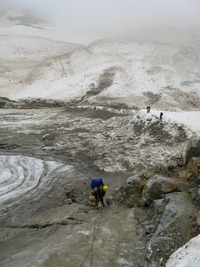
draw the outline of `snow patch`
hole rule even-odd
[[[198,235],[190,240],[190,241],[180,248],[170,256],[170,257],[166,264],[166,267],[195,267],[200,266],[200,235]]]
[[[0,156],[0,204],[7,203],[11,203],[20,198],[21,199],[26,198],[26,195],[33,196],[38,191],[39,196],[39,191],[48,189],[48,187],[54,177],[54,171],[58,172],[58,173],[71,171],[72,166],[62,164],[58,162],[52,161],[44,161],[40,159],[35,158],[26,156]]]
[[[80,234],[78,233],[85,235],[85,236],[89,236],[90,235],[90,231],[81,230],[76,233]]]
[[[162,110],[157,110],[151,109],[150,114],[149,112],[148,114],[146,109],[142,109],[135,115],[133,119],[133,123],[137,123],[144,122],[145,126],[144,127],[150,124],[152,124],[159,120],[160,114],[161,111],[163,114],[162,120],[160,122],[166,123],[165,124],[165,126],[167,130],[173,134],[173,127],[170,126],[173,124],[178,124],[179,126],[183,126],[190,134],[191,130],[199,136],[200,136],[200,122],[199,124],[200,118],[200,111],[181,111],[173,112]]]

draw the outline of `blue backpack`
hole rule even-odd
[[[93,190],[94,188],[100,186],[98,185],[103,185],[103,181],[102,178],[96,178],[92,180],[90,186]]]

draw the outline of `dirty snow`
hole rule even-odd
[[[166,267],[195,267],[200,266],[200,234],[192,239],[182,247],[172,254],[166,264]]]
[[[189,131],[188,132],[192,131],[192,132],[197,134],[199,137],[200,133],[200,111],[182,111],[172,112],[164,110],[159,110],[151,109],[150,114],[149,112],[148,114],[146,109],[142,109],[137,113],[133,119],[134,123],[142,119],[144,121],[148,124],[150,119],[152,124],[154,122],[159,120],[160,115],[161,111],[163,113],[162,122],[168,124],[168,129],[167,127],[168,132],[174,131],[172,127],[171,129],[171,125],[176,123],[185,127],[183,128]]]

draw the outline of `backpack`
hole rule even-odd
[[[96,178],[92,180],[90,186],[93,190],[94,188],[100,186],[98,185],[103,185],[103,181],[102,178]]]

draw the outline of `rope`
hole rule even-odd
[[[95,230],[96,226],[96,222],[94,225],[93,239],[92,245],[91,248],[91,256],[90,263],[90,267],[92,266],[93,259],[93,255],[94,249],[93,251],[94,246],[95,236],[97,232],[96,228]]]
[[[99,228],[100,229],[99,225],[100,227],[100,224],[102,216],[102,207],[101,207],[99,216],[98,223],[97,227],[96,228],[97,220],[95,221],[93,234],[93,238],[92,243],[85,257],[82,262],[79,266],[80,267],[82,267],[84,263],[88,257],[91,251],[90,266],[91,267],[92,267],[93,257],[93,253],[94,243],[96,239]]]
[[[102,216],[102,208],[101,206],[99,217],[98,224],[96,228],[97,221],[95,221],[93,234],[93,238],[92,243],[85,257],[82,262],[79,266],[80,267],[82,267],[84,263],[88,257],[91,251],[90,266],[91,267],[92,267],[93,259],[93,253],[94,243],[96,239],[99,228],[100,229],[99,225],[100,227],[100,224]],[[110,181],[109,186],[114,182],[115,178],[113,178],[111,182]]]

